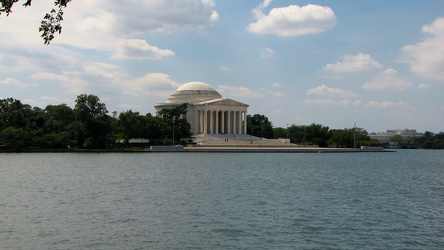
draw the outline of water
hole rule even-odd
[[[405,150],[394,153],[294,154],[267,154],[239,153],[229,154],[207,153],[88,154],[0,154],[0,249],[299,249],[442,249],[444,245],[444,151]]]

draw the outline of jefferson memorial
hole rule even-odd
[[[164,108],[172,108],[180,105],[184,103],[188,103],[186,118],[190,124],[193,136],[204,135],[230,134],[233,135],[247,135],[247,109],[249,105],[227,98],[223,98],[219,93],[208,84],[201,82],[189,82],[180,87],[167,99],[165,103],[159,103],[154,106],[157,114]]]

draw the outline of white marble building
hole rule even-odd
[[[201,82],[189,82],[178,88],[166,101],[166,103],[155,104],[156,113],[165,108],[171,108],[180,105],[184,103],[188,103],[188,111],[186,115],[186,119],[191,125],[191,131],[195,137],[196,135],[219,134],[247,134],[247,109],[249,105],[227,98],[222,98],[222,96],[208,84]]]

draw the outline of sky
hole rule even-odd
[[[370,132],[384,132],[389,129],[415,129],[419,132],[431,131],[437,133],[444,130],[444,0],[375,0],[307,1],[285,0],[132,0],[123,2],[115,0],[73,0],[65,10],[62,33],[48,46],[44,45],[38,30],[40,19],[52,9],[53,0],[39,1],[34,0],[31,7],[23,8],[20,2],[14,6],[12,15],[0,15],[0,98],[13,98],[35,107],[44,108],[48,105],[66,104],[74,108],[76,97],[81,94],[97,95],[111,113],[131,110],[143,114],[154,113],[154,104],[163,102],[179,87],[187,82],[198,81],[208,83],[224,97],[249,104],[248,113],[265,115],[276,126],[320,124],[335,129],[351,128],[355,125]]]

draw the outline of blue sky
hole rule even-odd
[[[388,129],[406,128],[436,132],[444,131],[444,0],[415,1],[411,0],[397,1],[313,1],[267,0],[263,1],[215,0],[152,0],[114,1],[73,0],[65,11],[62,34],[46,47],[38,32],[39,21],[52,7],[52,1],[34,1],[32,7],[24,8],[17,4],[9,17],[0,16],[0,98],[12,97],[30,105],[43,108],[47,105],[65,103],[72,107],[78,94],[93,94],[99,96],[110,112],[131,110],[143,113],[154,113],[154,105],[165,100],[178,86],[191,81],[203,81],[214,87],[222,96],[249,104],[249,114],[262,114],[268,117],[276,127],[285,127],[289,124],[304,125],[315,123],[339,129],[353,127],[354,123],[370,132],[382,132]]]

